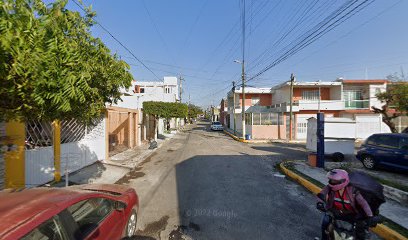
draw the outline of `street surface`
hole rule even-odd
[[[136,189],[141,200],[138,223],[138,236],[134,239],[313,239],[320,236],[320,221],[321,215],[315,208],[315,197],[300,186],[282,177],[273,166],[280,161],[287,159],[303,159],[307,156],[300,144],[259,144],[249,145],[235,141],[221,132],[210,132],[208,122],[199,122],[166,143],[131,173],[117,182],[128,185]]]

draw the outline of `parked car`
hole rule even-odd
[[[53,239],[57,240],[76,239],[107,239],[111,240],[134,236],[136,229],[137,215],[139,202],[138,197],[134,189],[125,186],[110,184],[93,184],[91,185],[80,185],[63,188],[47,188],[43,187],[20,190],[5,190],[0,192],[0,239],[7,240],[13,240],[17,239],[26,240],[34,240]]]
[[[211,130],[218,131],[222,131],[224,129],[222,124],[220,122],[216,121],[212,122],[211,126]]]
[[[363,164],[367,169],[373,169],[379,166],[385,167],[398,170],[408,170],[408,134],[400,133],[389,133],[385,134],[375,134],[370,136],[362,145],[356,156]]]

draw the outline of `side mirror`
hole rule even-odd
[[[116,201],[115,200],[114,205],[115,210],[120,211],[124,211],[126,207],[126,204],[122,202],[118,201]]]

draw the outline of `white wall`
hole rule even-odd
[[[342,100],[343,98],[342,89],[342,85],[338,86],[330,87],[330,100]]]
[[[281,88],[273,91],[272,98],[272,105],[277,104],[288,102],[290,102],[290,88],[289,86],[285,86]]]
[[[167,94],[163,93],[159,94],[147,93],[142,93],[138,94],[134,94],[133,96],[122,96],[121,95],[122,101],[119,100],[117,104],[113,104],[113,106],[121,107],[125,108],[134,109],[142,109],[143,107],[143,102],[147,101],[151,101],[172,102],[176,102],[176,95],[174,94]]]
[[[376,108],[381,108],[384,104],[385,103],[381,103],[381,101],[376,98],[377,89],[381,92],[385,92],[386,90],[386,84],[373,84],[369,86],[369,90],[370,104],[370,109],[371,107],[371,106],[378,107]]]
[[[104,117],[98,124],[86,133],[84,138],[76,142],[61,144],[61,174],[63,175],[66,168],[69,172],[73,172],[91,164],[99,160],[105,160],[106,146],[105,140],[106,130],[106,120]],[[25,177],[26,187],[33,187],[44,184],[53,180],[54,174],[54,164],[53,147],[42,147],[37,149],[25,150]]]

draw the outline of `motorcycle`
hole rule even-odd
[[[331,240],[355,240],[356,238],[356,222],[352,221],[346,221],[338,219],[334,213],[330,211],[325,209],[325,203],[321,203],[320,208],[318,205],[317,209],[323,212],[325,212],[329,217],[330,215],[330,223],[328,226],[326,231],[328,235],[328,239]],[[367,223],[367,230],[369,227],[373,227],[377,224],[382,222],[382,219],[380,217],[376,216],[369,222],[365,222],[366,225]],[[366,239],[370,239],[370,234],[369,231],[366,235]]]

